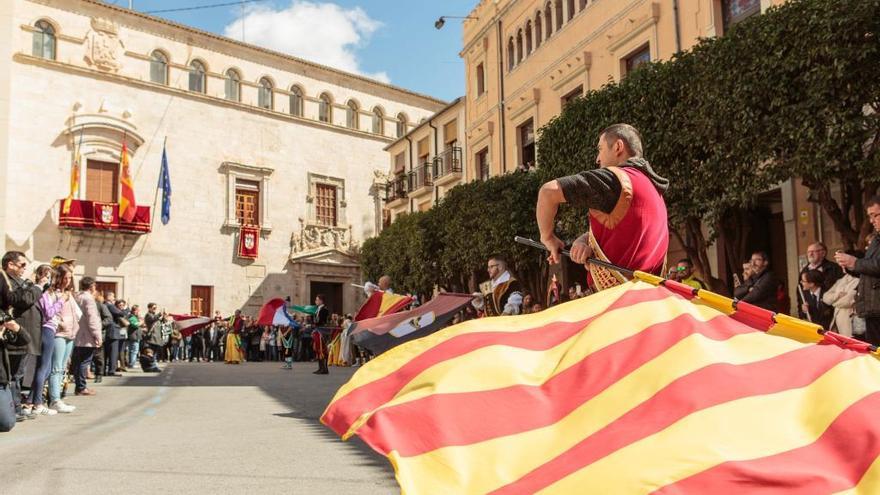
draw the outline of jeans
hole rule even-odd
[[[41,328],[42,335],[41,354],[38,358],[30,392],[28,398],[28,403],[35,405],[39,405],[43,404],[43,390],[52,368],[52,358],[54,350],[54,330],[48,327]]]
[[[179,360],[181,347],[179,343],[175,343],[171,345],[170,361],[175,361]]]
[[[12,394],[8,384],[0,385],[0,432],[8,432],[16,425],[16,417],[15,408],[13,403]]]
[[[92,361],[96,349],[92,347],[75,347],[73,351],[72,360],[72,365],[75,382],[75,391],[80,392],[87,388],[87,373]]]
[[[127,345],[128,351],[128,368],[132,369],[136,367],[138,362],[138,359],[140,342],[135,340],[136,341],[128,341]]]
[[[22,410],[21,395],[22,383],[29,360],[37,357],[29,354],[15,354],[9,355],[10,369],[12,376],[8,386],[12,395],[15,413],[20,414]]]
[[[111,375],[117,373],[117,362],[119,358],[119,351],[118,340],[112,340],[108,339],[105,343],[105,351],[106,373],[107,375]]]
[[[52,359],[52,369],[49,378],[49,401],[50,403],[60,400],[61,396],[61,388],[67,362],[73,350],[73,340],[69,340],[62,337],[54,337],[54,347]]]

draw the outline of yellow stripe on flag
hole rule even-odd
[[[769,339],[760,332],[738,335],[725,341],[717,341],[699,334],[688,337],[579,407],[557,423],[546,427],[465,446],[446,447],[418,456],[402,458],[392,451],[392,462],[402,468],[397,471],[401,487],[416,487],[429,478],[437,493],[485,493],[514,481],[551,459],[566,451],[584,438],[606,426],[680,377],[716,363],[740,365],[769,359],[802,347],[799,343],[785,339]],[[476,474],[473,478],[463,478],[466,473]],[[610,491],[606,493],[626,493]]]
[[[874,461],[856,486],[850,489],[838,492],[833,495],[874,495],[880,493],[880,458],[874,459]]]
[[[592,493],[645,493],[678,481],[727,461],[756,459],[792,450],[812,443],[822,434],[831,422],[849,406],[864,397],[877,391],[880,380],[880,368],[871,356],[862,356],[839,364],[806,387],[768,395],[748,397],[695,412],[656,434],[627,446],[555,483],[538,493],[561,494],[579,493],[588,485]]]
[[[655,290],[654,286],[641,282],[630,285],[617,287],[590,296],[589,304],[579,306],[576,313],[572,311],[572,307],[583,301],[575,301],[550,308],[541,312],[527,315],[500,317],[472,320],[446,328],[423,338],[407,342],[387,351],[378,359],[371,360],[337,391],[331,404],[355,389],[369,384],[395,372],[412,359],[425,351],[453,338],[467,334],[493,332],[500,333],[513,333],[540,327],[556,322],[571,322],[590,318],[602,313],[626,292],[642,290]]]

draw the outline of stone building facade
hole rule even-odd
[[[0,230],[6,250],[21,250],[38,263],[57,255],[78,259],[76,274],[95,276],[102,286],[135,303],[155,302],[175,313],[245,310],[253,315],[268,298],[290,296],[295,303],[306,303],[319,291],[326,294],[335,312],[354,312],[363,297],[351,284],[362,282],[355,254],[357,244],[377,231],[382,221],[376,198],[384,194],[375,177],[388,169],[385,147],[445,106],[445,102],[383,83],[94,0],[7,0],[0,4],[0,140]],[[151,215],[135,229],[100,221],[111,218],[119,202],[118,173],[123,140],[131,154],[130,169],[138,205],[152,207]],[[60,209],[69,192],[71,168],[78,154],[81,181],[74,202],[90,211],[86,224],[73,226]],[[160,195],[157,189],[163,146],[167,153],[173,192],[170,223],[159,221]],[[259,255],[253,260],[237,256],[241,224],[259,225]]]

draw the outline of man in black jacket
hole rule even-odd
[[[761,251],[752,253],[748,271],[744,273],[745,282],[734,290],[734,297],[738,300],[775,312],[777,308],[776,294],[779,283],[774,275],[769,269],[769,262],[767,254]]]
[[[858,259],[853,256],[840,252],[835,253],[835,259],[842,268],[859,277],[859,282],[855,302],[855,313],[866,320],[866,340],[873,345],[880,346],[880,196],[873,196],[866,204],[868,218],[875,230],[873,238],[869,245],[864,258]]]
[[[104,305],[105,309],[111,318],[110,323],[106,328],[107,334],[104,346],[105,350],[106,372],[106,376],[122,376],[117,371],[117,364],[120,357],[120,342],[123,342],[122,331],[119,322],[125,318],[124,313],[116,307],[116,298],[113,292],[109,291],[105,293],[105,301]]]
[[[29,335],[26,343],[19,345],[13,344],[8,347],[9,360],[12,371],[12,375],[9,384],[15,406],[15,411],[20,420],[25,419],[22,415],[21,396],[21,383],[30,360],[34,360],[41,355],[42,338],[41,334],[42,316],[36,304],[42,294],[42,289],[23,277],[28,263],[24,254],[17,251],[9,251],[2,257],[2,266],[3,272],[0,278],[0,301],[2,301],[2,309],[14,317],[23,332]],[[36,417],[30,414],[29,418]]]
[[[10,381],[13,374],[6,346],[19,346],[28,344],[30,336],[28,332],[22,330],[17,322],[10,320],[0,324],[0,432],[8,432],[14,427],[17,418],[10,385]],[[3,310],[0,314],[0,321],[12,318]],[[6,307],[6,299],[1,302]]]

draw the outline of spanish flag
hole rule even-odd
[[[539,493],[645,494],[880,493],[880,367],[873,347],[832,334],[820,335],[816,326],[705,292],[637,272],[637,280],[535,314],[472,320],[396,347],[365,365],[339,390],[320,420],[345,439],[356,434],[391,461],[404,494],[528,494]]]
[[[399,312],[412,302],[412,297],[408,296],[398,295],[380,290],[376,290],[363,304],[355,316],[355,321],[359,321],[395,313]]]
[[[128,151],[125,139],[123,139],[120,162],[121,172],[120,176],[121,194],[119,205],[119,212],[120,218],[129,223],[134,220],[137,208],[130,172]]]

